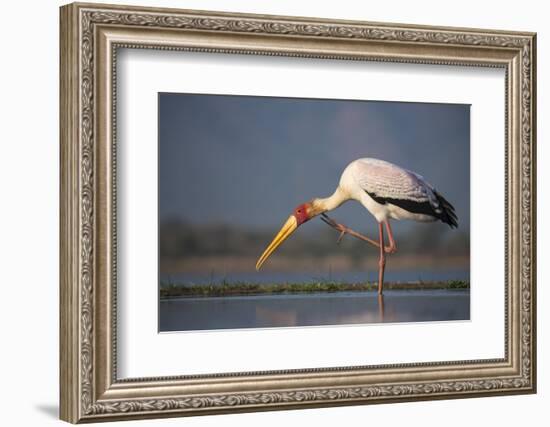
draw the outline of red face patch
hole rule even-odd
[[[306,222],[310,219],[308,212],[308,205],[309,204],[305,203],[304,204],[298,205],[294,210],[293,214],[297,220],[297,224],[298,226]]]

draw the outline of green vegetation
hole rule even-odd
[[[218,285],[196,285],[162,284],[160,291],[160,298],[188,297],[203,296],[207,297],[216,296],[220,297],[225,296],[271,294],[311,293],[320,292],[365,291],[373,291],[377,290],[377,283],[372,282],[351,284],[338,282],[318,282],[296,283],[270,284],[230,283],[225,282]],[[469,289],[469,282],[456,280],[450,281],[426,282],[418,282],[404,283],[400,282],[384,284],[384,290],[423,290],[444,289],[448,290]]]

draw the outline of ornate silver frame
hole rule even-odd
[[[91,4],[73,4],[61,7],[60,136],[61,140],[60,351],[61,419],[74,423],[81,422],[298,408],[526,393],[536,392],[536,297],[535,74],[535,33],[432,27],[273,16],[251,15]],[[267,55],[499,67],[506,70],[506,177],[506,260],[505,355],[503,359],[282,371],[257,372],[166,378],[116,379],[116,246],[115,125],[116,52],[118,47],[165,49]]]

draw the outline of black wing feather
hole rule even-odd
[[[381,197],[372,192],[365,191],[373,200],[380,204],[384,204],[388,203],[399,207],[407,211],[412,213],[429,215],[447,224],[452,228],[458,228],[458,219],[453,206],[440,194],[434,190],[434,194],[436,197],[441,208],[441,212],[437,212],[428,200],[421,202],[405,199],[400,199],[384,197]]]

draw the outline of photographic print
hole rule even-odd
[[[159,332],[409,322],[470,320],[470,105],[452,104],[171,93],[159,93]]]

